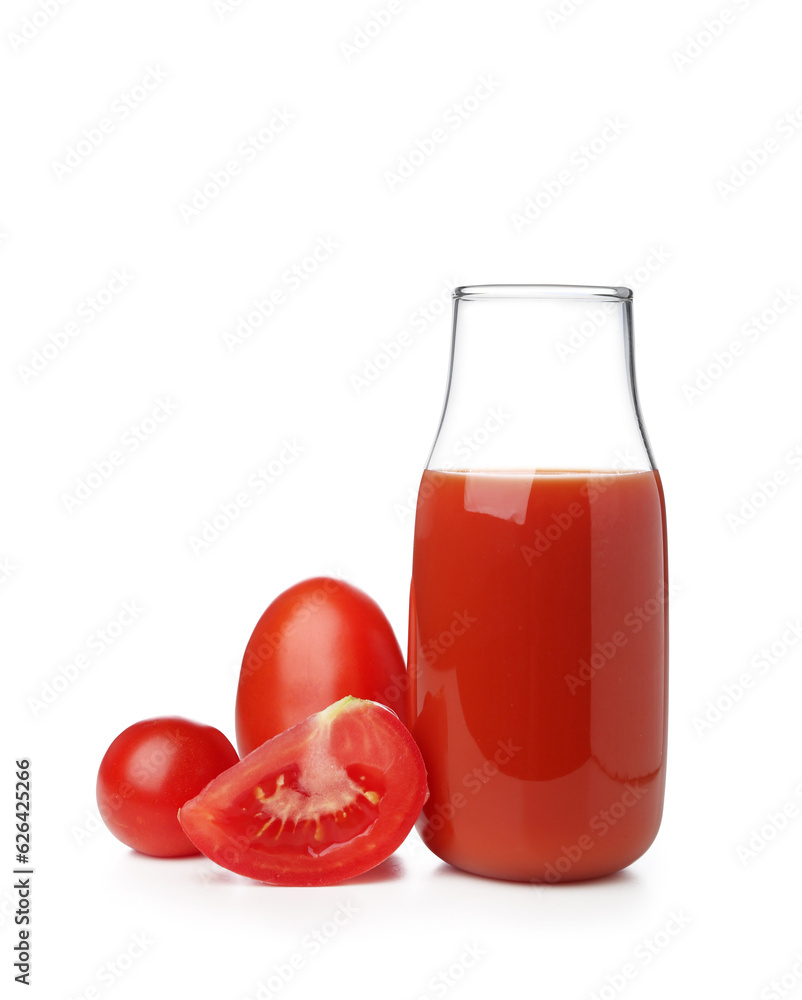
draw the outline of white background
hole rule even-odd
[[[6,806],[0,978],[12,988],[12,773],[14,757],[32,758],[34,787],[33,997],[156,997],[253,998],[296,953],[305,963],[278,996],[610,997],[628,964],[627,997],[802,995],[797,904],[802,823],[799,643],[785,623],[800,623],[800,411],[800,176],[802,169],[801,11],[795,0],[760,0],[724,3],[565,2],[557,23],[558,0],[407,0],[363,49],[347,50],[383,2],[71,0],[49,18],[33,0],[6,0],[2,13],[2,370],[2,652]],[[664,826],[650,853],[624,873],[598,882],[541,889],[474,878],[444,866],[413,836],[375,875],[329,889],[272,889],[215,870],[204,858],[165,863],[132,854],[96,825],[93,780],[112,737],[138,718],[177,713],[232,731],[239,658],[258,615],[285,586],[318,572],[344,576],[380,601],[404,645],[413,524],[408,506],[438,422],[448,362],[448,289],[456,284],[502,282],[629,284],[635,288],[636,349],[642,405],[668,498],[672,600],[670,774]],[[303,451],[212,545],[194,553],[189,539],[290,441]],[[122,442],[126,462],[77,506],[64,497]],[[223,338],[274,288],[285,292],[281,305],[233,349]],[[132,600],[142,611],[103,654],[89,653],[90,638]],[[233,158],[241,171],[190,220],[180,208]],[[323,238],[337,247],[295,291],[281,278]],[[447,138],[400,184],[387,177],[439,125]],[[134,453],[123,444],[162,398],[178,407]],[[237,150],[279,111],[293,120],[250,160]],[[358,910],[314,956],[304,939],[331,921],[342,903]],[[601,134],[609,117],[621,133],[588,160],[580,148]],[[103,310],[90,302],[118,271],[130,275]],[[457,110],[486,78],[494,90],[461,119]],[[89,663],[53,696],[53,684],[83,652]],[[516,226],[514,216],[539,194],[540,217]],[[108,118],[98,145],[67,156]],[[780,291],[795,302],[780,316],[770,310]],[[726,371],[714,355],[744,344]],[[135,961],[127,957],[137,934],[150,943]],[[472,969],[460,963],[467,945],[482,952]],[[407,330],[391,365],[381,356]]]

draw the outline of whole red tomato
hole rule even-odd
[[[367,594],[345,582],[319,576],[298,583],[281,594],[262,615],[244,652],[236,704],[237,745],[243,757],[267,740],[347,696],[375,701],[391,708],[405,722],[406,669],[401,651],[391,626],[381,609]]]
[[[97,780],[97,800],[101,816],[112,833],[126,845],[142,853],[160,857],[184,856],[199,853],[178,824],[178,809],[189,799],[194,797],[215,777],[239,761],[237,753],[227,738],[217,729],[178,717],[162,717],[139,722],[124,730],[113,742],[102,759]]]

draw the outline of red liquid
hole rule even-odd
[[[665,777],[667,667],[665,517],[658,473],[504,472],[426,472],[421,483],[415,533],[409,645],[410,725],[427,765],[431,794],[417,827],[426,844],[445,861],[478,874],[517,880],[556,881],[588,878],[615,872],[636,860],[654,840],[661,819]]]

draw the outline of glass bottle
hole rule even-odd
[[[490,285],[456,288],[450,370],[441,424],[420,485],[416,515],[409,631],[409,723],[427,766],[431,794],[417,826],[424,841],[441,859],[470,872],[504,879],[553,882],[603,876],[628,866],[649,847],[659,828],[664,796],[667,710],[667,569],[664,497],[638,405],[633,359],[631,290],[618,287]]]

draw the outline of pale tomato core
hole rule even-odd
[[[370,829],[379,815],[379,804],[386,791],[382,770],[360,762],[341,764],[330,751],[330,730],[332,721],[343,707],[354,699],[345,698],[320,714],[320,725],[314,735],[314,740],[306,744],[296,763],[264,776],[256,785],[232,804],[230,815],[248,819],[253,823],[254,846],[269,849],[279,847],[317,855]]]

